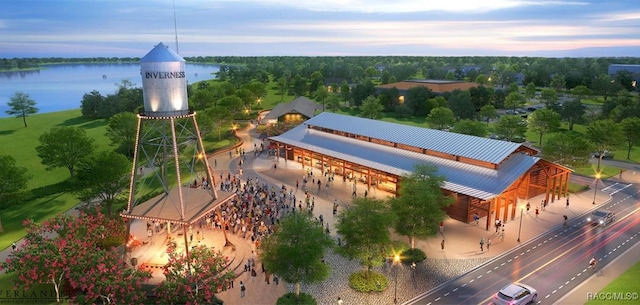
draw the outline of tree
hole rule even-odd
[[[565,89],[566,85],[565,76],[562,74],[557,73],[553,75],[553,76],[550,83],[550,87],[556,90],[556,92],[559,92]]]
[[[326,107],[328,111],[335,112],[340,108],[341,99],[339,94],[334,93],[330,93],[327,98],[326,101]]]
[[[569,130],[573,130],[574,124],[582,121],[586,111],[586,106],[582,104],[579,99],[575,99],[565,102],[560,109],[560,114],[562,118],[569,124]]]
[[[221,134],[222,128],[232,120],[232,116],[230,111],[225,107],[219,106],[221,107],[216,107],[210,108],[205,110],[204,115],[206,119],[205,120],[213,129],[218,131],[218,141],[222,140],[221,139]]]
[[[558,112],[560,111],[561,107],[557,100],[559,100],[557,92],[553,89],[543,89],[541,92],[541,98],[546,107],[555,111]]]
[[[533,98],[535,97],[536,89],[535,83],[531,82],[530,82],[526,85],[525,90],[525,98],[529,101]]]
[[[330,93],[328,92],[326,87],[323,85],[318,85],[316,90],[314,92],[314,97],[323,107],[322,111],[326,110],[326,101]]]
[[[35,107],[36,103],[33,99],[30,98],[28,94],[21,92],[16,92],[11,98],[10,102],[6,103],[12,109],[5,111],[7,115],[14,116],[14,115],[18,118],[23,118],[24,127],[27,127],[26,117],[30,115],[38,112],[38,108]]]
[[[83,117],[95,119],[96,118],[100,118],[102,109],[104,106],[106,98],[102,96],[100,92],[96,90],[94,90],[89,93],[85,93],[82,98],[81,103],[81,112]]]
[[[494,119],[499,117],[496,109],[494,106],[489,104],[489,105],[482,106],[480,110],[480,116],[486,121],[486,125],[488,126],[491,119]]]
[[[360,107],[361,109],[361,116],[367,118],[374,119],[378,119],[382,117],[382,112],[384,108],[382,104],[380,103],[379,99],[373,96],[370,96],[365,99]]]
[[[109,118],[106,134],[111,141],[112,145],[116,145],[121,152],[130,157],[133,157],[136,142],[138,118],[134,113],[128,112],[121,112]]]
[[[397,197],[390,199],[392,212],[395,214],[397,221],[394,226],[396,232],[401,235],[409,237],[411,249],[415,249],[415,238],[425,238],[434,235],[438,229],[439,223],[447,217],[444,209],[453,203],[453,198],[444,195],[441,189],[446,179],[439,174],[437,168],[431,165],[420,164],[415,166],[414,172],[403,176],[400,180],[398,189],[399,193]]]
[[[432,109],[427,118],[428,123],[434,128],[442,130],[455,123],[455,118],[453,112],[449,108],[445,107],[437,107]]]
[[[592,150],[592,144],[581,134],[573,132],[563,132],[551,135],[542,147],[542,154],[547,160],[572,168],[578,168],[588,165],[589,161],[590,153]]]
[[[0,155],[0,208],[7,206],[12,202],[23,198],[26,193],[27,185],[28,181],[32,178],[25,167],[18,166],[15,159],[9,155]]]
[[[95,145],[93,140],[87,136],[85,130],[77,127],[53,127],[50,131],[43,134],[39,137],[40,144],[36,148],[37,154],[41,159],[42,164],[46,166],[50,169],[58,167],[63,167],[67,168],[72,178],[75,174],[74,169],[80,160],[93,152]]]
[[[621,127],[623,135],[627,145],[627,159],[630,159],[630,154],[632,147],[640,141],[640,118],[636,117],[629,117],[631,118],[626,118],[621,121]]]
[[[78,192],[80,201],[89,202],[98,198],[107,209],[106,216],[111,216],[112,212],[112,208],[117,196],[129,186],[129,177],[131,173],[131,163],[126,156],[113,151],[101,151],[83,159],[78,163],[77,174],[77,179],[82,187]]]
[[[168,250],[169,261],[165,266],[164,273],[166,280],[161,283],[156,289],[157,299],[160,305],[168,303],[175,304],[211,304],[218,299],[214,295],[226,287],[235,277],[233,271],[226,270],[228,262],[228,258],[219,251],[215,251],[205,246],[201,245],[191,248],[188,256],[180,251],[179,253],[173,245]]]
[[[428,109],[426,101],[433,97],[433,93],[429,88],[420,86],[410,88],[406,91],[404,103],[411,111],[412,115],[417,116],[424,116],[429,114],[430,109]]]
[[[592,93],[590,89],[583,85],[578,85],[571,90],[571,93],[575,96],[577,96],[579,100],[580,100],[591,95],[592,95]]]
[[[81,211],[78,216],[67,215],[59,215],[39,224],[27,219],[24,224],[27,230],[24,243],[5,261],[1,263],[1,269],[5,272],[14,274],[14,280],[17,285],[28,289],[35,284],[43,283],[53,285],[58,303],[62,296],[61,286],[65,282],[70,283],[70,288],[78,293],[71,296],[71,303],[95,302],[100,297],[104,303],[122,304],[140,303],[146,297],[140,283],[151,277],[150,273],[132,269],[122,260],[122,255],[108,242],[115,240],[123,241],[126,230],[121,218],[109,218],[99,213],[87,214]]]
[[[521,117],[517,115],[502,115],[495,126],[495,133],[500,136],[507,141],[511,141],[517,137],[523,137],[527,129],[527,124],[525,120]]]
[[[605,151],[612,150],[620,145],[624,138],[620,126],[611,120],[597,120],[588,125],[586,135],[587,139],[591,141],[599,157],[598,158],[597,170],[599,173],[602,159],[604,155]]]
[[[386,258],[386,254],[391,242],[389,229],[394,222],[394,216],[389,210],[388,203],[382,200],[378,199],[358,197],[353,200],[354,206],[338,215],[337,232],[342,236],[345,243],[342,249],[344,254],[351,259],[356,258],[360,261],[361,265],[366,266],[366,273],[367,279],[373,267],[377,266],[381,266]]]
[[[467,90],[464,91],[457,89],[450,93],[447,99],[447,106],[454,114],[455,120],[464,119],[470,119],[474,117],[475,111],[474,105],[472,104],[470,92]]]
[[[520,93],[516,91],[517,92],[512,92],[506,97],[505,102],[505,108],[509,108],[514,110],[523,106],[525,101],[523,97]]]
[[[481,137],[485,137],[487,134],[487,126],[480,122],[468,119],[464,119],[457,122],[450,131],[457,133],[477,136]]]
[[[278,275],[289,283],[295,284],[295,296],[299,299],[300,291],[300,283],[310,284],[321,282],[329,276],[329,267],[322,260],[328,248],[332,246],[333,242],[329,235],[325,234],[322,227],[306,213],[292,213],[282,218],[276,230],[264,239],[260,246],[260,257],[266,271]]]
[[[560,126],[560,114],[552,110],[547,108],[543,108],[536,111],[529,115],[528,120],[528,125],[531,129],[539,134],[539,145],[542,145],[542,138],[545,133],[556,131]]]

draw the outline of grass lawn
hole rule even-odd
[[[640,279],[640,262],[638,262],[604,288],[600,293],[594,296],[599,296],[598,300],[594,299],[589,301],[584,304],[589,305],[596,305],[619,304],[638,304],[639,300],[637,299],[640,292],[638,284],[638,279]],[[625,293],[632,293],[636,299],[632,299],[625,295]],[[613,295],[628,298],[626,299],[612,299]]]
[[[48,131],[53,127],[58,126],[72,126],[84,128],[90,138],[94,138],[99,150],[104,149],[109,149],[110,142],[105,135],[107,122],[104,120],[88,120],[81,117],[81,110],[73,110],[42,114],[38,114],[27,117],[27,121],[28,127],[24,127],[23,122],[21,118],[0,118],[0,155],[9,155],[15,158],[19,166],[26,167],[28,171],[33,177],[28,184],[29,189],[54,184],[69,178],[68,170],[64,168],[57,168],[49,171],[41,164],[41,160],[37,155],[35,148],[39,143],[39,136]]]

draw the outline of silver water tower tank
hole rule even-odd
[[[185,71],[185,60],[163,43],[159,43],[148,53],[140,60],[141,66],[141,75],[143,82],[144,110],[144,115],[151,117],[162,117],[181,116],[189,113],[188,104],[186,72]]]

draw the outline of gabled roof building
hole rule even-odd
[[[455,198],[455,202],[447,211],[450,217],[465,222],[471,222],[476,211],[480,216],[487,216],[487,228],[494,219],[514,219],[517,205],[526,204],[526,199],[542,194],[551,202],[567,194],[570,169],[542,159],[537,156],[537,151],[521,144],[443,131],[331,113],[323,112],[284,134],[268,138],[279,147],[278,152],[287,159],[299,162],[303,165],[342,176],[344,181],[363,184],[366,188],[376,188],[395,194],[402,176],[412,172],[416,165],[425,163],[435,165],[445,180],[442,190]]]
[[[317,111],[322,111],[322,106],[319,104],[305,97],[301,96],[296,98],[292,101],[287,103],[281,103],[275,106],[262,120],[267,124],[273,124],[277,122],[294,121],[300,122],[308,119],[314,116]]]

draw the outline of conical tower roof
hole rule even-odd
[[[185,62],[184,58],[179,55],[161,42],[157,45],[140,60],[140,62]]]

